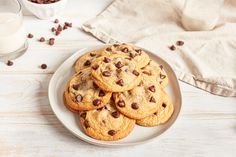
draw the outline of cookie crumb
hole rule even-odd
[[[172,51],[176,50],[176,47],[173,45],[168,48]]]
[[[33,38],[33,34],[30,33],[26,36],[29,38]]]
[[[40,68],[41,66],[41,69],[46,69],[47,67],[47,65],[45,64],[41,64]]]
[[[12,66],[13,64],[13,62],[9,60],[8,60],[6,64],[8,65],[6,66]]]
[[[179,46],[183,46],[184,45],[184,41],[178,40],[177,42],[176,40],[176,45]]]

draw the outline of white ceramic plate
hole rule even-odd
[[[104,146],[123,146],[140,144],[154,139],[158,137],[173,125],[179,114],[181,107],[181,95],[179,85],[175,74],[169,65],[163,60],[154,54],[146,50],[146,51],[150,56],[150,58],[159,63],[163,65],[167,74],[169,79],[169,83],[165,90],[171,96],[174,106],[174,112],[172,116],[169,121],[162,125],[154,127],[143,127],[136,125],[133,131],[125,138],[121,140],[115,141],[100,141],[92,138],[86,135],[83,131],[79,123],[78,115],[71,112],[64,106],[63,101],[63,94],[65,87],[66,83],[70,77],[74,74],[74,64],[78,57],[87,52],[104,47],[104,45],[99,47],[88,48],[80,50],[67,59],[57,70],[54,74],[50,81],[48,92],[49,94],[49,99],[52,109],[57,117],[65,127],[80,139],[95,145]]]

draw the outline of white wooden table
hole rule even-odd
[[[98,45],[102,43],[80,30],[81,24],[101,12],[112,0],[70,0],[67,9],[63,15],[58,18],[62,21],[72,21],[74,27],[64,32],[57,38],[54,46],[50,46],[36,41],[40,36],[49,37],[53,36],[49,30],[54,24],[50,21],[41,21],[32,16],[25,16],[24,21],[28,32],[34,33],[34,38],[29,40],[29,48],[27,53],[20,58],[14,60],[14,66],[8,67],[4,63],[0,63],[0,156],[3,157],[18,156],[16,157],[27,156],[31,157],[36,156],[48,157],[67,156],[107,156],[111,157],[122,156],[146,157],[157,156],[165,157],[172,156],[195,156],[199,157],[204,156],[217,156],[221,157],[236,156],[236,98],[226,98],[212,95],[206,92],[193,87],[184,83],[180,82],[183,98],[183,107],[179,118],[172,128],[158,139],[146,144],[132,147],[118,148],[104,148],[91,145],[80,140],[71,134],[58,120],[53,113],[50,107],[47,94],[48,84],[53,73],[61,63],[77,50],[89,46]],[[47,63],[48,67],[45,71],[38,67],[43,63]]]

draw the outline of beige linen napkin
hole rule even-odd
[[[226,1],[222,9],[219,24],[211,31],[185,31],[181,24],[181,9],[183,6],[184,0],[176,0],[172,1],[168,0],[115,0],[108,8],[95,18],[88,21],[82,26],[83,30],[90,33],[105,43],[124,42],[132,42],[155,53],[167,61],[171,65],[179,79],[185,82],[214,94],[225,96],[236,96],[236,5],[234,0]],[[182,40],[186,43],[182,46],[177,46],[175,51],[172,51],[168,48],[178,40]]]

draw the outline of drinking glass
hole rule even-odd
[[[23,24],[22,7],[19,1],[17,0],[0,0],[0,60],[3,61],[17,58],[26,52],[28,45],[25,30]]]
[[[205,31],[212,30],[216,25],[219,19],[220,15],[220,10],[223,4],[224,0],[186,0],[184,6],[182,13],[182,24],[186,30],[191,31]]]

